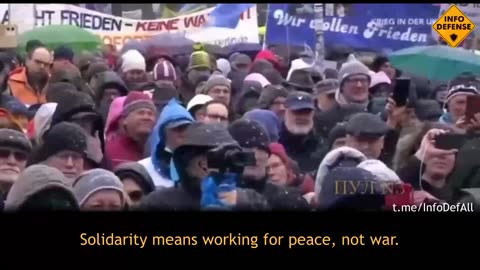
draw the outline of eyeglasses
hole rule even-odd
[[[7,159],[12,155],[18,161],[22,162],[27,160],[28,156],[25,152],[16,151],[7,149],[0,149],[0,158]]]
[[[354,78],[350,78],[346,79],[346,83],[351,84],[359,84],[357,83],[365,84],[369,84],[369,79],[366,77],[352,77]]]
[[[223,115],[211,114],[206,114],[206,118],[207,117],[211,119],[219,120],[223,122],[228,122],[228,117],[222,116]]]

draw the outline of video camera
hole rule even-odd
[[[207,161],[209,169],[216,169],[223,173],[229,172],[238,174],[242,173],[245,166],[256,166],[256,161],[254,152],[247,151],[243,150],[240,146],[236,145],[221,145],[207,152]]]

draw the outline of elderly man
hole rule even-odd
[[[0,196],[5,198],[11,187],[17,179],[21,172],[25,169],[27,160],[32,150],[32,147],[30,142],[26,135],[18,131],[12,129],[2,128],[0,131]]]

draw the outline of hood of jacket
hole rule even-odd
[[[106,122],[105,129],[105,135],[108,141],[109,136],[115,133],[119,128],[119,121],[121,117],[124,102],[126,98],[126,96],[122,96],[124,97],[118,97],[114,99],[110,105],[110,107]]]
[[[65,177],[61,172],[54,168],[43,165],[32,165],[23,171],[10,190],[5,203],[5,210],[15,210],[19,208],[31,197],[41,191],[51,188],[57,188],[65,191],[69,196],[76,206],[77,204],[75,197],[71,188],[66,183]]]
[[[106,71],[96,74],[92,83],[92,89],[95,94],[97,105],[101,99],[106,88],[109,87],[115,88],[119,90],[122,97],[128,94],[128,89],[126,85],[120,76],[116,72],[110,71]]]
[[[175,99],[171,99],[168,103],[164,108],[152,132],[150,139],[150,148],[151,150],[150,155],[152,163],[156,171],[163,174],[166,173],[166,168],[162,168],[162,164],[159,158],[156,153],[158,152],[158,148],[165,149],[165,143],[164,130],[167,124],[173,121],[183,120],[187,120],[194,123],[194,120],[190,113]]]
[[[125,177],[129,176],[140,185],[146,194],[154,191],[155,187],[154,183],[150,175],[143,165],[137,162],[127,162],[119,165],[115,168],[114,172],[121,180]]]

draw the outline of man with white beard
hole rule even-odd
[[[32,147],[30,142],[26,135],[19,131],[11,129],[3,128],[0,131],[0,200],[5,199],[11,187],[25,167],[27,162],[27,159],[32,150]]]
[[[314,129],[314,114],[315,108],[314,101],[311,95],[304,92],[297,91],[289,94],[285,101],[286,112],[285,113],[285,120],[280,131],[280,137],[279,142],[285,147],[287,154],[299,164],[301,170],[306,173],[314,173],[321,161],[323,148],[321,148],[324,144],[320,136],[317,135]]]

